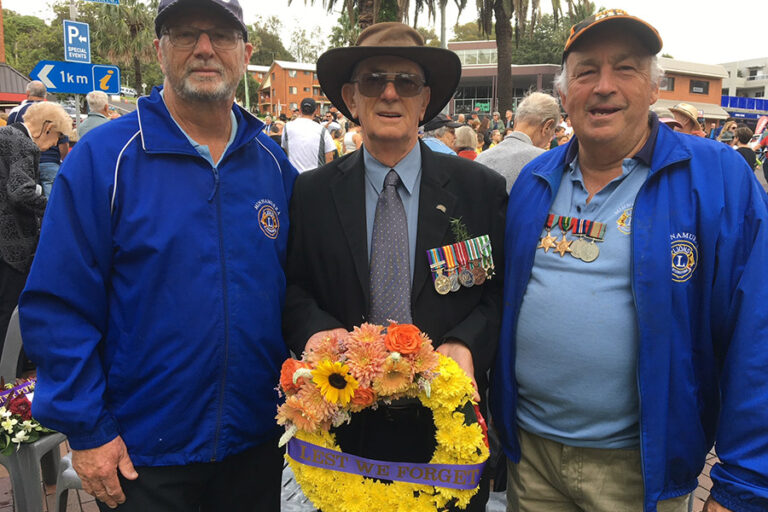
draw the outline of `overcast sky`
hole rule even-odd
[[[617,0],[615,4],[607,4],[608,7],[625,9],[631,14],[645,19],[658,29],[664,41],[663,53],[669,53],[675,58],[688,61],[712,64],[759,58],[768,56],[768,0],[741,0],[730,2],[711,0]],[[294,0],[289,8],[286,0],[240,0],[246,23],[252,23],[258,17],[279,16],[285,28],[284,43],[288,48],[290,32],[298,25],[310,30],[318,25],[327,36],[338,17],[338,10],[330,15],[321,7],[323,0],[315,0],[316,6],[305,5],[305,0]],[[4,8],[50,20],[49,0],[1,0]],[[459,21],[465,23],[475,20],[474,1],[469,0],[467,8]],[[448,27],[456,22],[457,10],[453,1],[449,0]],[[421,15],[419,25],[427,25],[426,15]],[[540,2],[545,9],[549,4],[549,0]],[[597,0],[595,4],[604,5],[603,1]],[[343,4],[343,0],[336,0],[339,6]]]

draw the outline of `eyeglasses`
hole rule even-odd
[[[173,46],[180,49],[189,49],[196,46],[201,34],[205,33],[208,37],[213,47],[219,50],[231,50],[235,48],[242,37],[242,33],[236,30],[230,29],[216,28],[204,30],[192,27],[170,27],[163,32],[168,35],[170,41]]]
[[[417,95],[422,91],[425,84],[423,78],[416,74],[402,73],[381,73],[376,72],[360,74],[356,80],[352,80],[351,83],[356,83],[361,94],[368,97],[376,97],[381,95],[384,91],[388,83],[392,82],[398,95],[402,97],[412,97]]]

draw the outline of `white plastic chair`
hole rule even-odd
[[[43,495],[41,481],[41,473],[45,483],[53,483],[59,472],[59,466],[60,456],[59,447],[66,439],[65,435],[58,433],[54,433],[42,437],[34,443],[24,444],[14,453],[8,456],[0,455],[0,463],[9,471],[14,498],[15,509],[19,512],[43,512]],[[0,374],[6,382],[13,382],[16,376],[16,369],[22,346],[22,342],[19,324],[18,309],[16,307],[10,320],[0,360]]]
[[[71,458],[72,454],[68,453],[61,458],[58,476],[56,482],[56,495],[55,512],[66,512],[67,508],[69,489],[82,489],[82,483],[77,474],[72,466]]]

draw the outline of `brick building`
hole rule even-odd
[[[309,64],[276,60],[269,67],[259,87],[258,104],[259,113],[279,115],[283,113],[290,117],[292,111],[297,108],[301,100],[306,97],[311,97],[317,102],[321,113],[327,111],[331,105],[329,101],[322,92],[317,78],[315,64]]]
[[[708,121],[718,121],[726,119],[729,115],[721,106],[721,94],[723,80],[729,77],[723,65],[711,65],[688,62],[664,57],[658,57],[659,65],[665,71],[660,86],[659,99],[652,108],[668,108],[680,102],[689,103],[698,109],[701,117]]]

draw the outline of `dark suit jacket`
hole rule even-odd
[[[449,339],[458,339],[469,347],[473,355],[477,382],[482,391],[486,386],[486,372],[494,356],[500,327],[504,223],[507,197],[504,180],[498,173],[466,159],[435,153],[421,143],[422,166],[414,275],[412,289],[412,315],[415,325],[428,334],[436,346]],[[315,170],[301,174],[296,181],[291,202],[287,273],[288,282],[284,318],[284,333],[289,347],[299,356],[308,338],[316,332],[339,327],[349,330],[366,321],[369,309],[369,271],[366,223],[363,151],[359,150]],[[434,287],[426,254],[429,249],[456,242],[449,225],[450,218],[461,218],[472,236],[490,235],[497,276],[481,285],[465,288],[445,296],[438,294]]]

